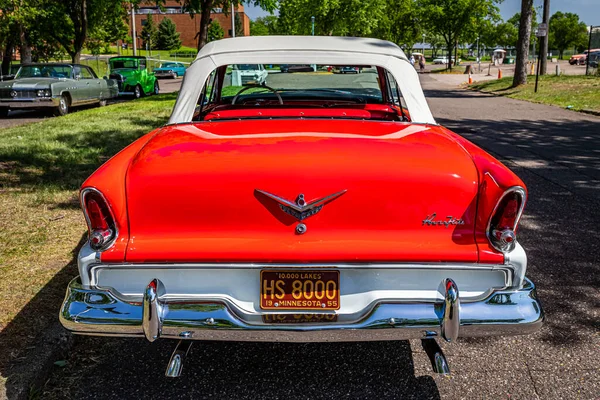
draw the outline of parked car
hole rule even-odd
[[[349,73],[358,74],[359,72],[359,67],[353,66],[342,66],[340,67],[339,68],[339,73],[344,74]]]
[[[266,85],[268,76],[268,72],[265,68],[263,64],[240,64],[238,65],[232,65],[232,78],[233,85],[237,86],[256,85]]]
[[[598,68],[599,63],[600,59],[600,50],[597,51],[589,53],[589,65],[593,68]]]
[[[146,57],[138,56],[118,56],[109,59],[110,73],[109,77],[117,82],[119,90],[119,96],[132,96],[136,98],[151,94],[159,94],[159,85],[155,75],[148,70]]]
[[[21,65],[22,64],[11,64],[9,67],[8,74],[2,76],[0,71],[0,81],[2,81],[13,80]]]
[[[432,60],[433,64],[448,64],[448,57],[446,56],[443,56],[435,58]],[[450,62],[454,65],[455,61],[454,57],[452,57]]]
[[[161,63],[160,67],[153,69],[154,75],[158,78],[171,78],[175,79],[181,76],[184,76],[186,68],[184,63],[172,62]]]
[[[295,65],[284,64],[280,65],[280,72],[284,73],[305,72],[312,72],[314,71],[312,66],[310,65]]]
[[[587,61],[588,50],[586,50],[581,54],[577,54],[570,57],[569,62],[570,65],[585,65]],[[600,49],[591,49],[590,52],[592,53],[600,51]]]
[[[48,63],[44,64],[28,64],[21,67],[13,80],[0,83],[0,116],[7,117],[9,110],[24,109],[52,109],[55,115],[66,115],[72,107],[91,104],[105,105],[107,100],[116,96],[118,89],[117,84],[114,80],[98,78],[92,69],[84,65],[65,63]]]
[[[539,329],[545,317],[533,283],[526,278],[527,258],[516,233],[528,194],[523,181],[501,162],[461,136],[439,125],[431,114],[416,73],[403,51],[393,43],[370,38],[259,36],[213,41],[204,46],[190,66],[168,123],[137,140],[100,167],[83,183],[80,196],[90,236],[78,255],[79,276],[70,282],[59,319],[69,331],[89,335],[132,336],[149,340],[178,339],[166,376],[178,376],[192,340],[278,341],[303,342],[421,339],[436,372],[448,373],[448,364],[435,338],[453,342],[459,337],[529,334]],[[309,65],[369,65],[361,81],[345,82],[341,90],[337,75],[279,76],[277,88],[233,85],[225,72],[248,62],[282,63],[291,60]]]

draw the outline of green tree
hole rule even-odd
[[[160,22],[157,37],[157,45],[158,49],[165,50],[175,50],[180,48],[181,46],[180,34],[177,31],[176,25],[170,18],[165,18]]]
[[[218,21],[212,21],[209,27],[208,32],[208,42],[209,42],[221,39],[224,37],[224,32]]]
[[[384,15],[386,4],[386,0],[330,0],[326,1],[318,0],[280,0],[278,27],[282,34],[301,35],[311,35],[311,17],[315,16],[315,35],[356,36],[368,36],[373,35]]]
[[[277,21],[278,23],[278,17],[273,15],[269,15],[271,16],[260,17],[253,21],[250,21],[250,35],[255,36],[276,35],[278,32]]]
[[[143,27],[141,31],[141,36],[145,42],[149,42],[150,46],[149,47],[153,49],[157,47],[158,31],[156,24],[153,19],[152,14],[148,14],[147,17],[146,22]]]
[[[559,11],[552,15],[549,22],[549,38],[550,48],[559,50],[559,57],[562,58],[565,49],[579,45],[586,40],[588,33],[586,23],[581,22],[578,15],[573,13],[563,13]]]
[[[243,20],[239,13],[236,12],[234,17],[235,25],[235,36],[238,37],[244,36],[244,29]]]
[[[107,41],[118,38],[126,33],[125,21],[127,16],[127,3],[119,0],[30,0],[35,2],[37,7],[40,12],[35,22],[45,33],[47,40],[59,43],[69,55],[73,62],[79,62],[82,50],[90,34],[93,33],[98,36],[103,35]],[[98,31],[103,29],[104,33]]]
[[[374,30],[372,36],[388,40],[397,44],[406,51],[410,51],[414,46],[415,43],[422,40],[423,29],[420,20],[421,15],[415,0],[390,0],[383,6],[385,7],[379,20],[378,25]]]
[[[499,18],[499,11],[496,5],[500,0],[419,0],[418,6],[419,6],[423,16],[423,22],[433,33],[441,35],[447,45],[449,60],[453,50],[461,40],[473,40],[477,33],[479,26],[487,19],[494,20]],[[450,62],[447,68],[451,68]]]

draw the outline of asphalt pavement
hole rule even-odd
[[[196,342],[193,346],[180,379],[164,378],[164,369],[175,343],[161,340],[151,344],[141,339],[78,337],[64,367],[55,366],[42,393],[43,398],[121,399],[130,398],[269,398],[338,398],[469,399],[473,398],[572,399],[598,399],[600,395],[600,269],[600,235],[600,119],[554,107],[535,104],[458,89],[422,75],[422,81],[431,108],[438,121],[468,138],[502,160],[524,180],[529,190],[529,199],[518,237],[527,251],[529,261],[528,276],[537,284],[539,296],[545,308],[547,320],[542,330],[533,335],[482,339],[462,339],[452,344],[441,343],[453,373],[447,377],[434,374],[419,341],[352,343],[309,343],[305,344]]]

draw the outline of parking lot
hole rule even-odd
[[[491,152],[517,173],[529,187],[529,200],[519,234],[529,258],[528,276],[538,285],[538,294],[545,308],[547,319],[543,329],[535,335],[484,339],[461,339],[455,344],[442,344],[453,373],[447,377],[434,374],[419,341],[356,343],[309,343],[305,344],[196,342],[193,346],[180,379],[172,380],[164,377],[164,369],[175,343],[160,340],[152,344],[140,339],[77,337],[64,366],[55,366],[42,394],[42,398],[156,398],[166,396],[176,398],[348,398],[460,399],[464,398],[597,399],[600,394],[597,360],[600,356],[600,260],[598,228],[600,219],[600,118],[552,107],[462,90],[424,75],[422,81],[431,108],[437,120]],[[318,79],[318,74],[271,74],[268,84],[277,88],[280,79],[288,81]],[[360,75],[339,75],[340,88],[349,80],[367,79]]]

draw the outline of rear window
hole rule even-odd
[[[384,68],[366,65],[310,65],[234,64],[220,67],[213,71],[205,83],[200,97],[198,101],[194,120],[215,119],[217,110],[219,119],[232,118],[280,118],[298,115],[308,118],[312,115],[335,118],[339,117],[394,120],[406,120],[408,113],[404,108],[404,103],[396,81]],[[287,113],[282,110],[312,109],[322,110],[314,113]],[[244,112],[233,112],[242,109],[254,110],[265,109],[264,113]],[[342,107],[354,110],[353,112],[338,112]],[[328,108],[335,111],[329,113],[323,110]]]

